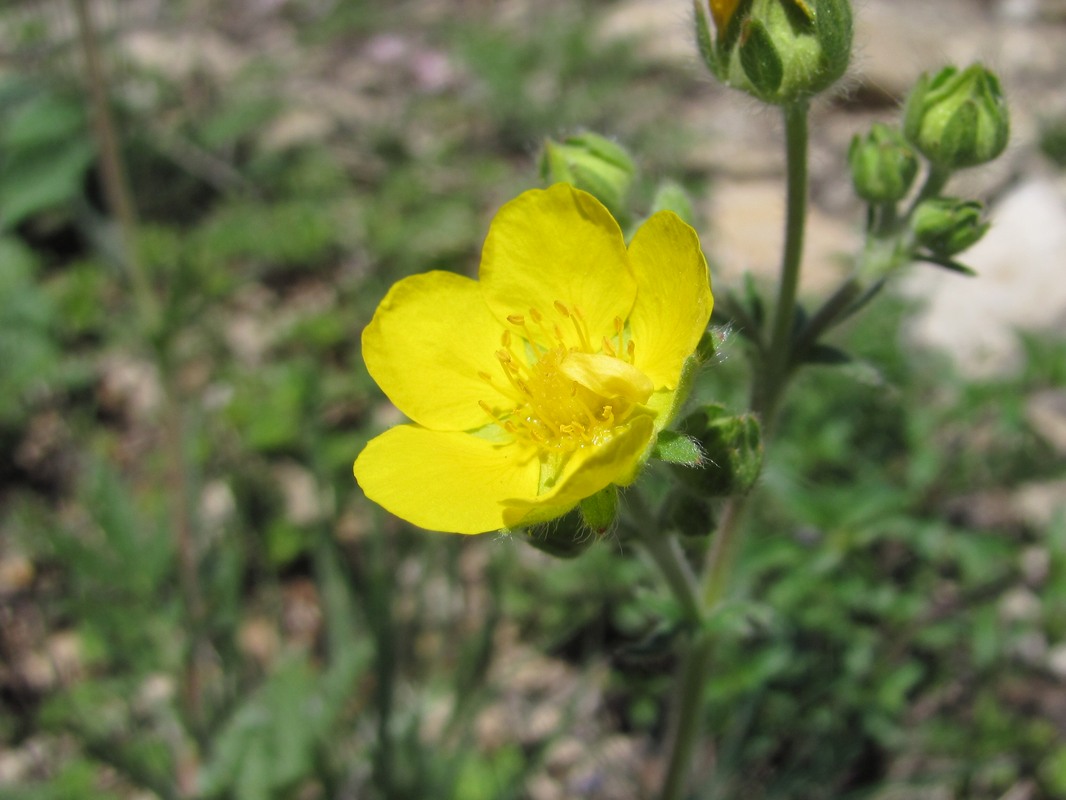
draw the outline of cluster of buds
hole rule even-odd
[[[978,202],[939,196],[940,189],[954,171],[990,162],[1003,152],[1009,137],[1009,113],[996,75],[978,63],[962,70],[950,66],[933,75],[923,74],[905,102],[901,129],[877,122],[865,136],[856,136],[851,143],[848,160],[856,193],[874,207],[890,208],[890,219],[895,220],[895,206],[910,194],[923,157],[930,177],[898,231],[906,229],[914,256],[956,269],[966,269],[952,261],[952,257],[976,243],[990,227],[983,217],[983,206]]]
[[[694,0],[698,44],[702,57],[713,74],[728,85],[747,92],[767,103],[784,105],[802,100],[826,89],[845,73],[850,59],[853,28],[850,0],[708,0]]]

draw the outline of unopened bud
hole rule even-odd
[[[933,77],[923,74],[907,98],[904,113],[904,134],[934,165],[953,171],[991,161],[1003,152],[1009,139],[1009,113],[997,76],[979,64],[975,64],[962,71],[954,67],[946,67]]]
[[[854,185],[858,196],[871,203],[894,203],[904,198],[910,189],[917,174],[919,165],[917,155],[899,131],[882,123],[875,123],[866,137],[854,136],[848,154],[848,159]]]
[[[767,103],[786,104],[823,91],[844,74],[850,59],[853,29],[850,0],[751,0],[745,3],[737,0],[708,0],[694,0],[698,42],[701,54],[713,74],[726,84],[749,93]],[[715,24],[713,33],[707,11]]]
[[[991,224],[984,220],[982,203],[952,198],[937,198],[924,201],[916,208],[911,220],[911,225],[916,241],[937,257],[948,258],[967,249],[981,239]]]
[[[565,182],[592,194],[613,212],[620,212],[624,207],[624,201],[635,175],[635,166],[629,154],[619,145],[597,134],[588,132],[568,137],[560,142],[546,139],[540,163],[541,176],[549,183]]]
[[[702,466],[695,468],[675,465],[674,471],[686,484],[705,496],[729,496],[747,493],[752,487],[761,472],[763,453],[760,424],[754,414],[730,415],[722,405],[710,404],[698,409],[683,420],[680,426],[680,432],[698,442],[703,452]]]

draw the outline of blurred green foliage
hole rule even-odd
[[[423,91],[393,63],[366,92],[389,96],[380,118],[276,149],[259,137],[295,101],[267,91],[281,70],[256,66],[215,87],[206,76],[125,75],[151,97],[114,93],[142,217],[136,250],[166,308],[161,332],[141,329],[95,189],[94,150],[74,73],[5,77],[0,89],[0,561],[24,555],[35,567],[30,579],[0,594],[2,750],[41,755],[0,790],[18,800],[145,797],[521,799],[544,774],[552,746],[566,738],[585,682],[603,685],[603,704],[580,727],[586,751],[615,734],[658,743],[677,650],[675,605],[625,539],[610,534],[573,561],[551,561],[514,537],[440,537],[412,530],[365,504],[351,481],[351,461],[366,440],[396,419],[360,364],[358,336],[391,282],[432,267],[472,272],[490,211],[532,181],[536,143],[580,126],[624,131],[631,152],[669,140],[659,119],[634,114],[633,83],[655,76],[626,44],[606,44],[589,33],[589,1],[536,13],[541,25],[485,21],[468,12],[434,28],[372,4],[290,4],[304,47],[336,55],[413,28],[406,45],[446,57],[463,79],[458,87]],[[1066,343],[1028,338],[1025,367],[1015,379],[968,384],[900,343],[907,308],[885,301],[848,333],[851,365],[813,370],[803,379],[769,459],[730,604],[722,617],[706,715],[721,736],[716,782],[700,789],[703,798],[871,798],[921,787],[961,798],[1000,798],[1017,780],[1035,780],[1039,798],[1066,793],[1066,746],[1039,699],[1055,682],[1024,657],[1026,642],[1066,636],[1066,519],[1045,530],[985,520],[968,505],[1031,481],[1061,477],[1061,464],[1031,430],[1023,406],[1029,392],[1066,385]],[[700,397],[737,406],[741,361],[728,339],[700,379]],[[517,681],[515,659],[579,687],[561,700]],[[635,206],[692,209],[683,190],[634,187]],[[1038,598],[1038,611],[1021,619],[1003,614],[1001,596],[1018,587]],[[535,702],[565,712],[537,736],[521,731]],[[1033,547],[1047,555],[1047,578],[1028,584],[1019,563]],[[487,734],[491,713],[504,714],[504,737]],[[660,145],[649,158],[652,173],[672,156]],[[25,666],[41,653],[52,667],[41,676]],[[42,17],[28,45],[53,37]],[[67,641],[76,651],[63,667],[55,649]],[[685,542],[699,558],[705,539]]]

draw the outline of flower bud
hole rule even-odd
[[[849,149],[848,159],[853,181],[857,194],[863,199],[871,203],[895,203],[907,195],[917,174],[919,165],[917,155],[898,130],[881,123],[875,123],[866,137],[854,136]]]
[[[967,249],[981,239],[990,226],[983,216],[983,205],[975,201],[966,201],[955,198],[937,198],[924,201],[915,209],[911,221],[911,228],[917,242],[935,256],[942,258],[948,258]]]
[[[997,76],[978,63],[960,72],[956,67],[946,67],[933,77],[923,74],[907,98],[904,111],[904,134],[934,165],[952,171],[992,161],[1005,149],[1009,136],[1009,113]]]
[[[786,104],[823,91],[839,78],[847,68],[850,57],[853,30],[850,0],[710,0],[709,10],[716,30],[711,34],[705,0],[694,0],[698,41],[701,54],[711,71],[726,84],[745,91],[768,103]]]
[[[587,132],[568,137],[561,142],[546,139],[539,167],[543,178],[548,183],[568,183],[593,195],[612,211],[617,213],[623,210],[625,197],[635,176],[635,166],[629,154],[617,144],[594,133]]]
[[[763,449],[760,426],[756,417],[750,414],[732,416],[719,404],[708,404],[698,409],[684,419],[679,427],[682,434],[698,442],[703,454],[702,465],[697,468],[675,465],[674,472],[690,487],[704,496],[719,497],[743,494],[750,490],[759,476],[762,467]]]

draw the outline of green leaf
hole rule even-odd
[[[652,457],[670,463],[683,465],[691,467],[700,467],[703,463],[704,455],[699,443],[690,436],[672,430],[664,430],[659,435],[652,452]]]

